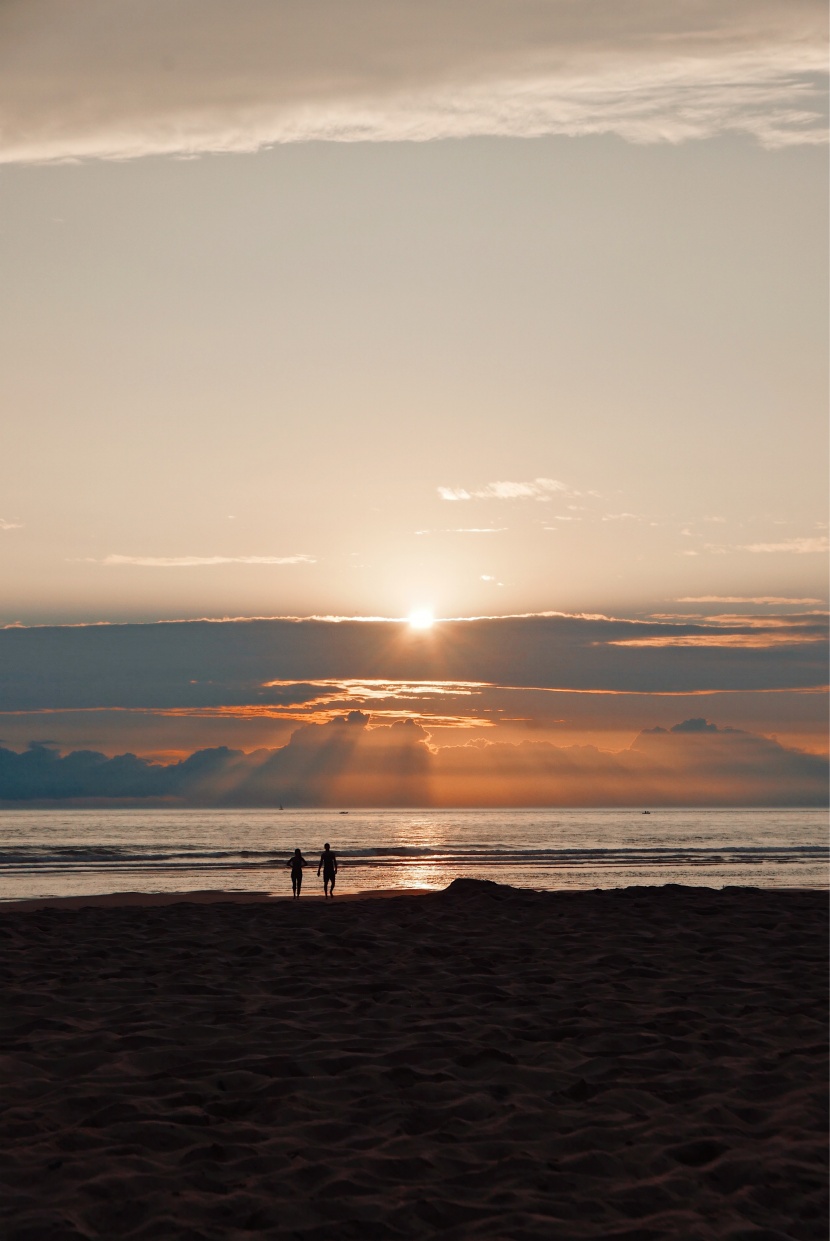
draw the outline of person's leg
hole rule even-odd
[[[332,874],[330,881],[330,894],[333,899],[334,893],[335,881],[336,875]]]
[[[291,877],[292,887],[292,892],[294,899],[297,895],[297,878],[293,873]]]
[[[298,899],[301,894],[302,881],[303,879],[302,873],[298,873],[296,881],[296,895]]]

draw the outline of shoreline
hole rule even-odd
[[[291,894],[279,895],[266,891],[247,891],[215,889],[203,889],[160,893],[132,891],[61,897],[27,898],[22,900],[0,901],[0,912],[30,912],[50,908],[76,909],[89,907],[106,908],[135,907],[163,907],[180,904],[218,905],[233,904],[250,904],[265,905],[295,903]],[[421,896],[435,894],[446,889],[413,888],[409,889],[393,889],[389,888],[337,893],[332,902],[319,893],[303,895],[299,898],[300,903],[321,902],[337,904],[372,899],[388,899],[403,896]]]
[[[291,895],[255,890],[198,889],[175,892],[153,892],[129,891],[71,896],[39,897],[0,901],[0,913],[36,912],[43,909],[120,908],[163,907],[182,904],[215,905],[238,904],[272,905],[296,902]],[[762,893],[830,893],[830,884],[819,887],[732,885],[717,888],[706,885],[669,884],[631,885],[627,887],[535,889],[494,884],[499,889],[520,894],[559,895],[623,892],[653,892],[671,890],[725,893],[750,891]],[[439,896],[450,891],[451,884],[445,888],[385,888],[338,892],[332,902],[317,892],[302,895],[299,900],[301,904],[316,903],[337,904],[414,897]],[[487,884],[493,881],[461,879],[463,883]]]

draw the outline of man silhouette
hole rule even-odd
[[[319,878],[322,869],[324,885],[324,897],[334,896],[335,878],[338,869],[336,855],[331,851],[329,843],[325,843],[323,852],[320,859],[317,874]]]

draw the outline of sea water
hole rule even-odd
[[[828,820],[826,811],[765,809],[567,810],[237,810],[223,809],[17,810],[0,810],[0,901],[131,891],[163,893],[211,889],[287,894],[291,889],[286,860],[298,846],[310,864],[303,892],[318,892],[316,869],[323,843],[330,842],[340,864],[338,892],[415,888],[442,889],[459,875],[538,889],[590,889],[673,883],[689,885],[822,888],[828,885]]]

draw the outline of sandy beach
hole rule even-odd
[[[671,887],[541,894],[461,880],[445,892],[374,900],[294,901],[118,898],[0,909],[4,990],[2,1230],[8,1241],[67,1241],[71,1238],[245,1239],[255,1236],[331,1241],[413,1238],[562,1238],[815,1241],[827,1237],[826,1116],[827,893]]]

